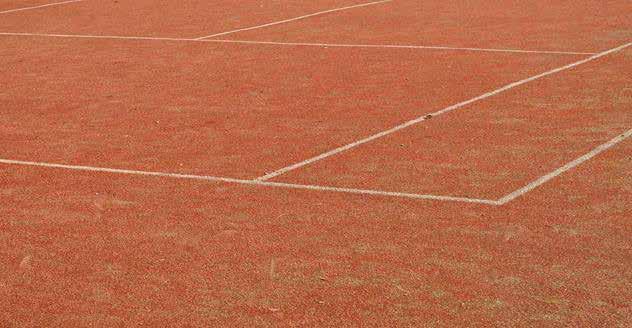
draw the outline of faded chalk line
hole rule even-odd
[[[245,31],[257,29],[283,24],[294,21],[302,20],[308,18],[334,12],[342,11],[346,10],[374,5],[385,3],[392,2],[392,0],[384,0],[372,2],[349,6],[327,10],[301,16],[283,20],[260,25],[223,32],[201,37],[194,39],[197,40],[201,40],[235,33]]]
[[[39,33],[8,32],[0,32],[0,35],[7,36],[16,36],[39,37],[66,38],[90,39],[131,40],[158,41],[175,41],[198,42],[204,42],[202,41],[197,41],[193,39],[174,38],[164,37],[129,36],[101,35],[68,34]]]
[[[338,154],[383,137],[425,121],[432,117],[436,117],[461,108],[465,106],[496,95],[519,86],[568,69],[581,65],[612,53],[620,51],[632,45],[632,43],[628,43],[618,47],[599,53],[582,60],[521,80],[506,85],[495,90],[456,104],[432,113],[424,114],[419,117],[396,126],[348,144],[339,147],[305,160],[285,167],[257,178],[258,181],[265,181],[297,169]]]
[[[52,34],[40,33],[0,32],[1,36],[17,36],[42,37],[91,39],[153,41],[193,42],[234,44],[255,45],[267,45],[286,46],[307,47],[330,48],[346,48],[401,49],[435,50],[450,51],[463,51],[486,52],[538,54],[567,55],[594,55],[594,52],[580,52],[562,51],[540,50],[507,49],[495,48],[454,47],[448,46],[401,45],[358,44],[343,44],[321,43],[289,42],[256,41],[242,40],[207,39],[201,40],[182,38],[158,37],[128,36],[94,35]]]
[[[4,14],[16,12],[29,10],[41,8],[66,4],[84,1],[86,0],[71,0],[69,1],[59,2],[46,4],[42,5],[27,7],[20,8],[2,11],[0,11],[0,14]]]
[[[592,52],[577,52],[563,51],[541,50],[504,49],[490,48],[462,47],[419,45],[404,45],[374,44],[343,44],[321,43],[297,42],[284,42],[264,41],[234,40],[214,39],[212,40],[203,40],[206,41],[210,41],[224,43],[252,44],[271,45],[323,47],[326,48],[331,47],[354,48],[372,48],[395,49],[414,49],[437,50],[459,50],[464,51],[487,52],[523,53],[540,54],[580,55],[592,55],[596,53]]]
[[[368,195],[417,199],[458,202],[475,203],[490,205],[498,205],[498,202],[493,200],[439,195],[418,194],[376,190],[324,186],[286,183],[268,182],[222,177],[199,175],[134,170],[75,165],[27,161],[4,159],[0,159],[1,164],[41,167],[57,169],[61,169],[96,172],[119,174],[136,175],[180,179],[201,180],[215,182],[232,183],[246,185],[261,186],[318,191]]]
[[[555,170],[537,179],[523,187],[503,197],[498,200],[499,205],[505,204],[527,193],[560,175],[589,160],[619,143],[632,136],[632,129],[630,129],[607,142],[597,147],[591,151],[580,157]]]

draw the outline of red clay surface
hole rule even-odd
[[[569,51],[599,51],[620,45],[632,39],[632,23],[628,17],[632,9],[632,3],[626,0],[606,1],[585,0],[548,2],[507,0],[493,2],[480,0],[470,1],[450,0],[446,1],[395,1],[386,4],[361,8],[333,15],[315,17],[311,19],[254,31],[241,32],[224,37],[233,39],[273,41],[382,44],[403,44],[466,47],[487,47]]]
[[[0,327],[256,326],[553,327],[567,326],[626,327],[632,318],[632,138],[511,202],[500,206],[252,186],[0,164]],[[298,47],[175,42],[0,36],[0,158],[252,178],[513,82],[578,60],[583,56],[376,49]],[[285,181],[497,198],[631,128],[630,49],[530,83],[278,178]],[[620,19],[626,8],[623,1],[549,4],[549,11],[504,1],[496,5],[475,1],[457,7],[455,2],[425,2],[420,12],[416,1],[401,1],[321,18],[339,21],[321,30],[292,22],[297,31],[281,41],[327,41],[370,41],[392,43],[424,41],[477,46],[543,46],[555,50],[598,50],[631,41]],[[341,1],[289,2],[255,2],[154,2],[97,0],[0,17],[0,31],[173,36],[200,36],[345,5]],[[276,27],[247,37],[269,39]],[[357,22],[367,22],[367,34],[357,34]],[[449,27],[451,19],[470,24]],[[479,42],[461,30],[470,29]],[[418,29],[432,23],[435,29]]]
[[[497,199],[562,166],[632,127],[632,89],[624,86],[632,86],[632,75],[621,67],[632,67],[632,51],[627,50],[546,78],[474,104],[455,112],[429,120],[383,139],[280,176],[277,181],[421,193],[444,194],[477,198]]]
[[[0,0],[0,11],[5,11],[17,9],[22,8],[42,5],[46,4],[51,3],[51,1],[43,0],[27,0],[29,1],[21,0]],[[4,22],[4,18],[3,16],[3,20]]]
[[[151,1],[119,0],[107,0],[101,1],[87,0],[81,2],[47,8],[44,13],[37,10],[5,15],[0,20],[0,32],[11,32],[114,35],[195,38],[245,27],[254,26],[320,11],[362,3],[362,1],[354,0],[285,1],[243,1],[223,0],[210,2],[193,0],[171,1],[167,0]]]
[[[321,325],[332,326],[383,325],[402,326],[487,326],[493,323],[503,326],[623,326],[632,319],[630,257],[632,182],[630,174],[632,144],[627,142],[522,198],[501,208],[455,203],[418,202],[398,199],[239,186],[7,166],[2,167],[2,199],[0,232],[0,320],[9,326],[33,325],[96,326],[163,325],[220,326]]]
[[[1,142],[4,157],[100,166],[252,178],[377,132],[396,124],[476,96],[506,84],[576,60],[578,56],[524,55],[488,53],[432,52],[414,50],[293,48],[275,46],[139,41],[3,37],[1,43],[3,78],[12,81],[0,91],[0,121],[5,128]]]

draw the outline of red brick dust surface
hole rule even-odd
[[[249,45],[114,40],[68,39],[32,37],[2,37],[0,50],[3,79],[11,82],[0,89],[0,121],[3,127],[0,145],[6,158],[122,168],[253,178],[366,136],[402,122],[476,96],[507,84],[577,60],[578,56],[504,54],[493,53],[376,49],[330,49]]]
[[[622,67],[632,67],[632,51],[625,50],[506,92],[471,105],[456,112],[425,121],[405,130],[277,177],[274,181],[424,193],[449,195],[478,198],[497,199],[589,152],[596,147],[632,128],[632,92],[632,75]]]
[[[250,185],[0,164],[0,327],[258,326],[379,327],[531,326],[626,327],[632,320],[632,138],[502,206]],[[574,55],[221,44],[185,41],[119,40],[4,36],[0,40],[0,158],[236,177],[250,179],[514,82],[586,58]],[[625,50],[518,87],[275,179],[286,181],[494,198],[516,189],[631,128],[630,50]],[[429,43],[454,46],[500,47],[591,52],[622,44],[630,39],[626,1],[563,1],[545,5],[514,1],[409,1],[401,0],[230,37],[280,41],[396,43]],[[357,3],[348,1],[218,1],[134,1],[85,1],[0,16],[0,32],[15,32],[196,37]],[[2,5],[12,7],[19,2],[4,1]]]
[[[241,1],[223,0],[210,2],[189,0],[173,1],[165,0],[153,1],[113,0],[95,1],[88,0],[79,2],[50,7],[43,12],[39,10],[24,11],[19,14],[6,14],[0,20],[0,32],[11,32],[114,35],[195,38],[242,28],[259,25],[329,9],[355,5],[363,2],[354,0],[284,1]]]
[[[471,1],[450,0],[446,1],[395,1],[377,6],[366,7],[327,16],[321,16],[291,24],[279,25],[260,30],[240,32],[225,37],[233,39],[290,42],[317,42],[363,44],[406,44],[435,46],[513,48],[533,50],[582,51],[594,52],[617,46],[632,39],[632,26],[628,17],[632,9],[632,4],[627,0],[599,1],[590,0],[549,2],[505,0],[492,2],[479,0]]]
[[[632,319],[630,269],[632,180],[630,174],[632,143],[625,143],[520,199],[501,207],[457,203],[414,201],[378,197],[280,189],[7,166],[0,171],[1,200],[0,217],[0,320],[9,326],[127,326],[131,325],[222,326],[358,326],[462,326],[623,326]]]
[[[50,1],[42,0],[26,0],[28,1],[20,0],[0,0],[0,12],[5,11],[15,10],[28,7],[39,6],[51,3]],[[3,19],[4,21],[4,16]]]

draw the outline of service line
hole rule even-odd
[[[240,179],[214,176],[185,174],[110,168],[52,163],[4,159],[0,159],[0,164],[38,167],[117,174],[135,175],[179,179],[200,180],[221,183],[232,183],[245,185],[307,190],[325,192],[331,192],[389,197],[440,201],[474,203],[496,206],[502,206],[524,195],[566,172],[580,165],[632,136],[632,129],[630,129],[572,161],[497,200],[440,195],[422,194],[366,189],[286,183]]]
[[[4,159],[0,159],[0,164],[38,167],[117,174],[135,175],[179,179],[200,180],[221,183],[230,183],[255,186],[263,186],[280,188],[342,193],[425,200],[472,203],[496,206],[502,206],[520,197],[568,171],[580,165],[632,136],[632,129],[630,129],[572,161],[497,200],[442,195],[420,194],[401,192],[328,186],[287,183],[240,179],[214,176],[134,170],[77,165]]]
[[[498,205],[497,201],[493,200],[441,195],[419,194],[399,192],[365,189],[350,188],[327,186],[286,183],[270,182],[223,177],[175,173],[122,169],[89,166],[27,161],[6,159],[0,159],[0,164],[26,166],[83,171],[107,173],[146,176],[179,179],[199,180],[222,183],[230,183],[255,186],[261,186],[283,188],[308,190],[326,192],[331,192],[401,198],[456,202],[475,203],[489,205]]]
[[[288,42],[261,41],[239,40],[209,39],[200,40],[194,39],[166,37],[130,36],[102,35],[66,34],[34,33],[12,32],[0,32],[0,36],[46,37],[59,38],[93,39],[116,40],[143,41],[159,41],[182,42],[213,43],[255,45],[285,46],[304,47],[331,48],[357,48],[380,49],[407,49],[449,51],[463,51],[486,52],[502,53],[533,54],[568,55],[574,56],[585,55],[593,55],[597,53],[593,52],[558,51],[552,50],[535,50],[490,48],[460,47],[444,46],[420,45],[373,44],[346,44],[324,43]]]

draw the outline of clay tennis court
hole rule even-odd
[[[248,326],[405,327],[563,326],[626,327],[632,322],[632,77],[632,4],[628,1],[565,1],[269,0],[235,1],[169,0],[0,0],[0,327]]]

